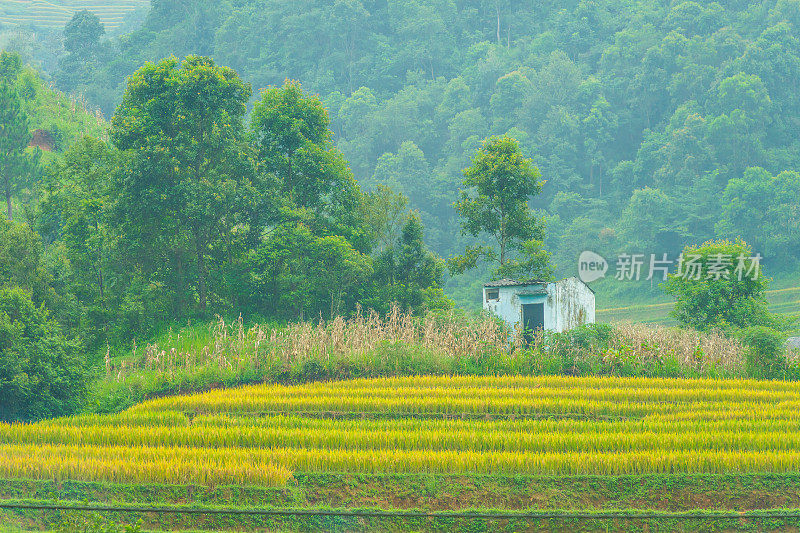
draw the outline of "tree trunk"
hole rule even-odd
[[[102,302],[102,307],[105,307],[104,296],[104,279],[102,267],[103,250],[102,249],[102,241],[101,239],[100,251],[99,249],[97,260],[97,270],[99,285],[100,295]],[[95,230],[99,235],[99,223],[95,219]]]
[[[104,280],[102,267],[97,266],[97,272],[99,284],[99,288],[101,301],[101,307],[105,308],[104,293]]]
[[[203,245],[200,238],[200,232],[195,229],[195,239],[197,260],[198,274],[199,307],[202,312],[206,311],[207,307],[207,295],[205,263]]]
[[[9,221],[13,220],[13,215],[12,200],[11,196],[10,191],[6,193],[7,215],[7,217]]]
[[[603,169],[602,165],[600,165],[598,177],[599,191],[599,195],[601,199],[603,196]]]
[[[508,238],[506,229],[507,221],[503,209],[500,209],[500,266],[504,267],[506,263],[506,254],[507,242]]]
[[[499,46],[501,43],[501,19],[500,14],[499,5],[497,2],[495,5],[496,9],[497,21],[497,31],[496,29],[497,37],[497,42]]]
[[[286,186],[288,191],[289,197],[292,202],[295,202],[295,192],[293,187],[292,166],[292,162],[293,152],[289,152],[287,155],[288,169],[286,180]]]

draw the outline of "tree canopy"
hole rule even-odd
[[[477,261],[483,259],[495,264],[494,278],[514,277],[524,279],[545,279],[551,277],[552,271],[548,261],[549,255],[542,250],[544,231],[543,222],[538,219],[529,205],[530,198],[542,191],[541,175],[528,159],[524,158],[515,139],[505,136],[489,138],[475,157],[471,166],[464,170],[464,187],[455,206],[461,220],[462,233],[475,237],[488,235],[493,242],[468,246],[464,254],[450,259],[451,270],[459,273],[477,266]]]

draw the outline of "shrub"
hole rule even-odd
[[[764,326],[754,326],[742,330],[739,335],[743,343],[747,348],[746,353],[746,363],[748,376],[755,378],[771,379],[785,377],[787,366],[785,348],[785,336],[780,332]]]
[[[679,267],[679,272],[671,275],[663,287],[666,292],[675,297],[676,301],[672,315],[681,325],[702,331],[715,329],[742,328],[753,326],[778,326],[776,319],[768,310],[765,294],[768,284],[759,264],[752,259],[753,253],[751,247],[741,240],[733,242],[723,240],[708,242],[700,246],[688,246],[683,251],[684,262]]]

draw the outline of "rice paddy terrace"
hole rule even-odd
[[[77,11],[88,10],[96,14],[101,20],[107,31],[112,31],[122,25],[126,16],[135,10],[149,5],[149,0],[54,0],[50,1],[40,0],[0,0],[0,28],[5,29],[19,27],[61,30]]]
[[[31,424],[0,425],[0,480],[0,497],[7,501],[171,502],[183,505],[223,505],[310,509],[457,510],[471,509],[532,510],[642,509],[735,511],[800,507],[800,384],[783,382],[546,377],[412,377],[285,386],[265,385],[152,400],[116,415],[86,415]],[[243,527],[232,518],[208,520],[176,516],[165,522],[151,515],[148,522],[167,529]],[[40,514],[6,511],[5,518],[30,527],[43,527]],[[489,528],[538,529],[543,523],[494,521]],[[754,526],[744,519],[713,523],[717,531]],[[290,528],[290,522],[245,522],[244,527]],[[308,529],[330,529],[333,523],[305,518]],[[370,527],[404,530],[408,523],[380,523]],[[703,521],[690,524],[674,523],[676,529],[704,529]],[[798,526],[799,518],[774,521],[775,527]],[[606,528],[610,525],[583,521],[578,529]],[[362,522],[341,522],[344,531]]]

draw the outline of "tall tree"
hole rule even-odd
[[[251,127],[255,140],[258,170],[262,178],[266,175],[275,176],[286,208],[308,210],[315,216],[307,220],[316,234],[331,233],[343,236],[359,251],[367,252],[370,244],[363,223],[365,213],[364,198],[343,155],[332,142],[328,114],[319,98],[305,93],[298,81],[287,81],[282,87],[265,90],[253,111]]]
[[[477,245],[468,247],[463,255],[454,257],[449,260],[450,269],[457,274],[476,266],[478,260],[483,259],[495,264],[494,277],[549,278],[552,274],[548,253],[541,248],[544,235],[543,222],[537,218],[529,205],[529,198],[540,193],[542,189],[541,176],[537,168],[521,154],[517,141],[507,136],[488,138],[474,159],[471,166],[464,170],[464,179],[459,201],[454,204],[461,218],[462,233],[473,237],[488,236],[493,242],[484,241]]]
[[[206,312],[209,296],[209,257],[220,263],[230,262],[233,228],[238,222],[237,203],[251,194],[250,171],[244,140],[243,120],[251,90],[232,69],[215,65],[211,58],[190,56],[180,63],[173,56],[156,64],[148,63],[130,78],[123,100],[112,121],[111,138],[118,148],[130,152],[133,163],[119,186],[119,211],[127,237],[139,245],[143,262],[151,256],[164,257],[161,246],[167,247],[166,259],[173,266],[169,271],[182,277],[194,274],[200,312]],[[178,278],[178,306],[182,312],[193,291]],[[160,266],[150,263],[149,268],[154,271]]]
[[[6,203],[8,221],[13,219],[13,211],[12,198],[24,185],[27,178],[30,174],[30,167],[32,162],[26,150],[31,138],[27,115],[23,109],[21,101],[14,86],[4,81],[0,81],[0,137],[0,183]]]
[[[325,148],[331,137],[327,112],[318,98],[305,95],[299,82],[287,80],[283,87],[270,89],[263,92],[261,100],[256,104],[253,113],[252,122],[263,170],[277,174],[282,179],[284,191],[292,201],[303,207],[310,207],[317,202],[324,186],[324,176],[304,174],[297,160],[314,154],[309,153]]]
[[[77,297],[101,308],[105,306],[109,281],[108,267],[110,242],[109,213],[111,206],[111,187],[119,153],[110,148],[105,142],[86,136],[74,144],[63,157],[48,167],[47,185],[42,192],[40,207],[40,231],[54,239],[58,238],[64,243],[69,261],[75,276],[73,291]]]
[[[66,25],[63,32],[63,42],[66,53],[60,58],[57,71],[54,76],[59,87],[66,92],[73,92],[80,88],[92,90],[87,84],[91,79],[101,60],[99,56],[101,49],[100,38],[105,33],[105,29],[98,16],[88,10],[82,10],[75,13],[72,18]]]
[[[75,13],[72,18],[66,25],[64,29],[64,47],[67,52],[80,58],[85,59],[94,52],[100,41],[101,36],[105,33],[105,28],[97,15],[88,10],[82,10]]]

